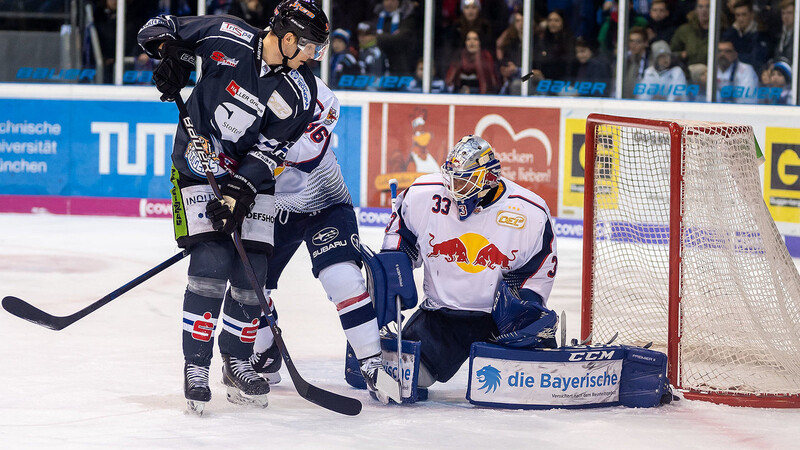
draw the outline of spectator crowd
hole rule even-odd
[[[524,78],[531,94],[614,96],[615,63],[621,58],[623,62],[622,98],[705,101],[705,86],[708,75],[708,52],[711,0],[629,0],[626,55],[617,55],[617,28],[620,12],[617,0],[535,0],[532,5],[532,37],[531,72],[522,74],[523,0],[434,0],[432,91],[471,94],[519,95]],[[421,93],[423,72],[424,0],[332,0],[329,84],[335,89],[400,90]],[[720,32],[715,53],[717,101],[751,103],[785,103],[791,96],[794,14],[795,0],[720,0]],[[279,0],[207,0],[207,14],[231,14],[261,29],[267,25]],[[127,34],[135,33],[143,19],[161,13],[181,15],[196,14],[196,0],[127,0]],[[94,24],[104,56],[103,67],[108,76],[114,61],[115,17],[118,0],[85,0],[94,4]],[[154,64],[133,45],[134,40],[126,35],[126,56],[134,58],[136,70],[148,70]],[[88,68],[97,63],[87,37],[84,50],[84,63]],[[589,94],[573,88],[583,83],[594,85]],[[538,85],[556,86],[566,87],[560,91],[536,89]]]

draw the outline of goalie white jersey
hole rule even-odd
[[[313,121],[309,124],[303,136],[288,150],[281,172],[276,171],[276,210],[300,213],[309,213],[318,211],[335,204],[352,204],[352,200],[343,178],[340,167],[331,146],[334,128],[339,118],[340,107],[338,99],[328,87],[316,76],[318,93]]]
[[[557,265],[557,251],[549,209],[541,197],[505,178],[501,178],[498,198],[488,206],[476,209],[468,218],[462,221],[458,218],[457,206],[442,183],[442,176],[437,173],[422,176],[397,197],[397,212],[387,228],[382,249],[401,250],[409,254],[416,267],[424,265],[424,308],[429,309],[449,308],[459,310],[491,312],[498,281],[505,279],[512,288],[530,289],[541,297],[545,306],[552,287]]]

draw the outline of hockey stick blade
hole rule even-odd
[[[11,296],[5,296],[2,301],[3,308],[10,313],[20,318],[52,330],[60,330],[75,321],[68,316],[64,317],[54,316],[39,309],[19,298]]]
[[[334,393],[320,388],[310,384],[301,378],[295,379],[296,370],[292,364],[292,370],[290,370],[290,375],[297,391],[303,398],[321,407],[344,415],[353,416],[357,415],[361,412],[362,404],[359,400]]]
[[[108,303],[184,258],[189,252],[178,253],[112,292],[77,312],[66,316],[54,316],[17,297],[9,296],[3,298],[2,303],[3,308],[13,315],[46,328],[58,331],[81,319]]]

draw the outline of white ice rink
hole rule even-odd
[[[0,311],[0,449],[184,449],[219,448],[456,449],[515,448],[538,449],[575,448],[650,448],[679,449],[800,448],[800,411],[737,408],[683,400],[657,409],[607,408],[603,409],[534,411],[486,409],[472,406],[465,400],[466,364],[452,381],[432,387],[429,401],[407,406],[383,406],[371,400],[365,391],[352,389],[342,380],[345,340],[334,308],[310,272],[309,257],[301,247],[274,295],[286,343],[301,374],[315,385],[363,400],[364,410],[356,417],[341,416],[309,403],[297,395],[286,372],[282,383],[273,387],[268,409],[251,409],[226,402],[217,353],[211,367],[213,397],[202,418],[186,414],[182,389],[181,314],[187,259],[62,331],[51,331]],[[66,315],[79,310],[176,253],[170,220],[0,214],[0,296],[15,295],[55,315]],[[580,240],[559,240],[559,270],[548,306],[568,312],[568,338],[579,336]],[[383,230],[364,227],[361,238],[375,248]]]

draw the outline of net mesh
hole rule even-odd
[[[751,127],[676,121],[681,129],[683,187],[681,191],[681,243],[681,265],[672,269],[681,271],[680,294],[681,332],[677,386],[702,392],[725,394],[800,394],[800,277],[762,198],[752,131]],[[668,338],[670,201],[670,133],[666,127],[656,130],[637,126],[601,124],[595,128],[594,221],[592,307],[593,342],[604,342],[619,332],[618,342],[638,345],[653,342],[655,348],[666,352]]]

